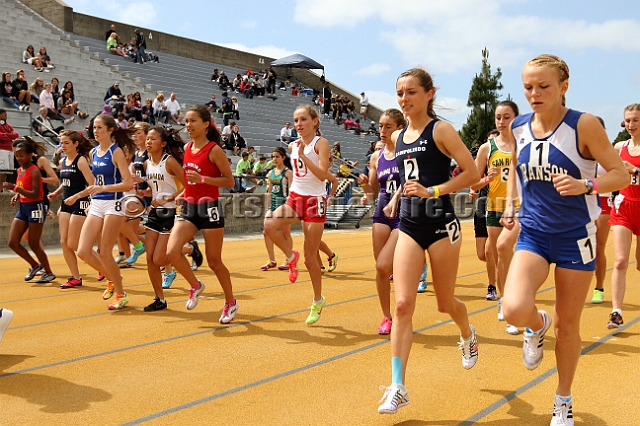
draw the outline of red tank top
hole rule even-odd
[[[221,173],[216,165],[210,161],[209,156],[210,151],[216,146],[216,142],[210,142],[194,154],[191,150],[193,144],[193,140],[186,145],[184,154],[185,190],[184,197],[186,202],[193,204],[202,204],[219,199],[219,188],[215,186],[201,183],[189,183],[186,176],[186,171],[193,170],[206,177],[221,177]]]
[[[640,176],[636,176],[635,174],[630,174],[630,185],[625,188],[620,190],[620,194],[624,196],[627,200],[635,200],[640,201]],[[620,156],[621,160],[629,162],[637,168],[640,167],[640,156],[632,156],[628,150],[628,146],[630,141],[626,141],[623,146],[620,152]]]
[[[34,170],[38,169],[38,165],[31,165],[25,172],[21,166],[18,170],[18,176],[16,182],[17,186],[24,189],[29,191],[33,191],[34,189],[32,185],[32,174]],[[35,199],[31,199],[20,195],[20,202],[23,203],[34,202],[43,200],[43,185],[42,178],[40,178],[40,193],[39,198]]]

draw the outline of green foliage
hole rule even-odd
[[[461,138],[468,147],[473,147],[477,141],[481,144],[485,142],[487,133],[495,128],[495,124],[494,115],[496,106],[499,102],[500,94],[497,92],[504,87],[500,82],[502,73],[499,67],[492,75],[491,66],[488,61],[489,55],[489,51],[485,48],[482,52],[482,71],[474,77],[470,91],[467,105],[473,109],[459,133]]]
[[[625,127],[623,130],[619,132],[617,136],[613,142],[614,144],[621,141],[625,141],[631,138],[630,134],[627,131]]]

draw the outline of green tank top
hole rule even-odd
[[[285,167],[280,174],[276,174],[277,170],[276,169],[272,169],[269,174],[269,179],[271,183],[271,198],[270,203],[269,210],[274,211],[285,202],[288,194],[288,183],[286,177],[286,171],[289,169]]]

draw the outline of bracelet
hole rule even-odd
[[[484,176],[483,180],[485,184],[488,184],[489,183],[488,178],[488,176]]]
[[[19,189],[18,185],[15,185],[13,189],[13,191],[17,193],[18,191],[18,187]]]
[[[593,193],[597,194],[598,192],[598,185],[594,177],[589,179],[593,184]]]
[[[204,184],[205,182],[205,176],[203,175],[201,175],[201,184]]]
[[[440,191],[438,186],[437,185],[432,187],[434,191],[434,197],[437,198],[440,196]]]

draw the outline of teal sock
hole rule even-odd
[[[392,384],[398,384],[402,385],[403,384],[402,377],[402,360],[398,357],[392,357]]]
[[[138,244],[134,246],[134,249],[138,250],[143,249],[141,248],[145,245],[143,245],[142,241],[138,241],[140,242]]]
[[[559,399],[563,402],[568,404],[571,403],[572,399],[572,395],[567,396],[563,396],[557,395],[558,399]]]

